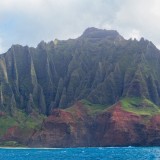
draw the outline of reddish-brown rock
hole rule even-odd
[[[38,146],[43,147],[69,147],[74,146],[72,147],[81,146],[90,146],[90,144],[92,140],[92,127],[91,129],[92,123],[91,119],[87,114],[87,112],[84,107],[79,101],[78,103],[76,103],[73,109],[72,113],[64,110],[58,109],[53,110],[53,112],[43,123],[41,131],[38,132],[34,134],[30,140],[29,146],[30,145],[36,147]]]
[[[98,145],[101,146],[123,146],[134,145],[138,145],[142,144],[145,138],[144,137],[144,129],[145,125],[142,122],[142,117],[134,114],[130,112],[127,112],[123,110],[120,103],[117,104],[107,111],[97,116],[96,124],[97,130],[96,128],[96,133],[95,137],[97,137],[99,142]]]
[[[40,130],[35,131],[33,130],[25,134],[24,130],[17,127],[13,127],[7,130],[9,131],[4,135],[4,140],[14,140],[25,145],[32,147],[72,147],[95,146],[141,146],[160,145],[160,115],[148,116],[150,115],[138,115],[124,110],[120,103],[118,103],[113,106],[94,116],[89,114],[87,109],[81,102],[77,102],[74,106],[69,109],[64,110],[60,109],[55,109],[50,116],[45,119]]]
[[[29,139],[32,135],[34,132],[34,130],[32,129],[21,128],[17,126],[12,126],[14,127],[9,128],[6,133],[3,137],[3,139],[1,140],[6,141],[15,141],[21,144],[26,145],[27,145]]]

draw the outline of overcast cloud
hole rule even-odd
[[[62,39],[75,38],[82,34],[85,29],[89,27],[96,27],[106,29],[115,29],[123,36],[127,39],[131,38],[130,37],[139,39],[141,37],[151,40],[156,46],[160,48],[160,0],[0,0],[0,53],[6,52],[10,48],[12,44],[19,44],[23,45],[36,46],[41,40],[48,41],[54,40],[55,38]]]

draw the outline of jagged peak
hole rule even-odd
[[[88,38],[103,38],[114,39],[118,37],[124,38],[115,30],[112,30],[100,29],[93,27],[89,28],[87,28],[83,33],[81,37]]]
[[[37,48],[41,49],[52,48],[53,48],[55,44],[54,45],[54,41],[44,42],[46,41],[41,41],[37,46]]]
[[[23,47],[28,48],[27,44],[26,46],[25,46],[18,44],[13,44],[11,47],[11,49],[16,48],[25,48]]]
[[[37,48],[45,48],[45,47],[47,43],[46,42],[42,40],[37,46]]]
[[[13,44],[11,47],[11,49],[10,47],[8,51],[12,51],[15,52],[15,51],[23,49],[24,51],[24,49],[28,50],[29,48],[27,45],[25,46],[17,44]],[[7,51],[6,53],[8,53]],[[4,54],[5,54],[5,53],[4,52]]]

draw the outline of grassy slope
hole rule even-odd
[[[28,133],[33,131],[35,129],[39,129],[43,120],[44,120],[45,116],[37,114],[33,115],[28,115],[23,112],[24,111],[17,110],[15,115],[11,117],[12,116],[7,115],[3,116],[0,117],[0,137],[4,137],[3,136],[7,131],[10,127],[17,126],[23,130],[24,132],[24,136]],[[18,142],[13,141],[10,141],[6,142],[2,142],[1,141],[0,146],[12,146],[16,147],[19,146],[23,146],[23,145],[16,143]]]
[[[120,100],[121,103],[124,110],[130,112],[140,115],[146,115],[150,116],[158,114],[160,114],[160,108],[152,102],[150,100],[143,98],[139,98],[133,97],[135,98],[124,98]],[[92,116],[94,116],[105,111],[111,107],[115,106],[109,106],[97,104],[94,104],[86,100],[81,100],[81,101],[84,106],[88,110],[88,114]],[[70,107],[65,110],[74,113],[74,106]]]
[[[129,112],[130,112],[140,115],[147,115],[151,116],[156,114],[160,114],[160,108],[156,105],[147,99],[143,98],[144,99],[136,98],[125,98],[121,100],[122,105],[123,109]]]
[[[98,115],[97,114],[102,112],[107,108],[108,108],[106,105],[94,104],[84,99],[80,101],[87,110],[88,114],[92,116]],[[66,109],[65,110],[72,113],[73,115],[75,111],[75,109],[73,105],[72,107],[70,107]]]
[[[0,117],[0,136],[2,136],[6,133],[7,129],[13,126],[17,125],[17,123],[15,119],[9,116],[2,116],[4,117]]]
[[[94,104],[86,100],[81,100],[81,101],[83,104],[87,109],[89,114],[91,115],[95,115],[104,111],[107,107],[106,105]]]

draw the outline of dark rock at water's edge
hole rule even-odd
[[[48,43],[42,42],[35,48],[31,48],[27,46],[14,45],[4,54],[0,55],[0,145],[13,145],[17,146],[21,145],[32,146],[60,147],[83,146],[121,146],[134,145],[139,146],[160,145],[159,130],[159,125],[160,85],[160,51],[149,41],[143,38],[139,41],[135,40],[125,40],[116,30],[104,30],[93,28],[87,28],[79,38],[62,41],[57,39]],[[85,99],[86,105],[81,102]],[[89,112],[87,106],[91,106]],[[110,110],[108,106],[112,106]]]

